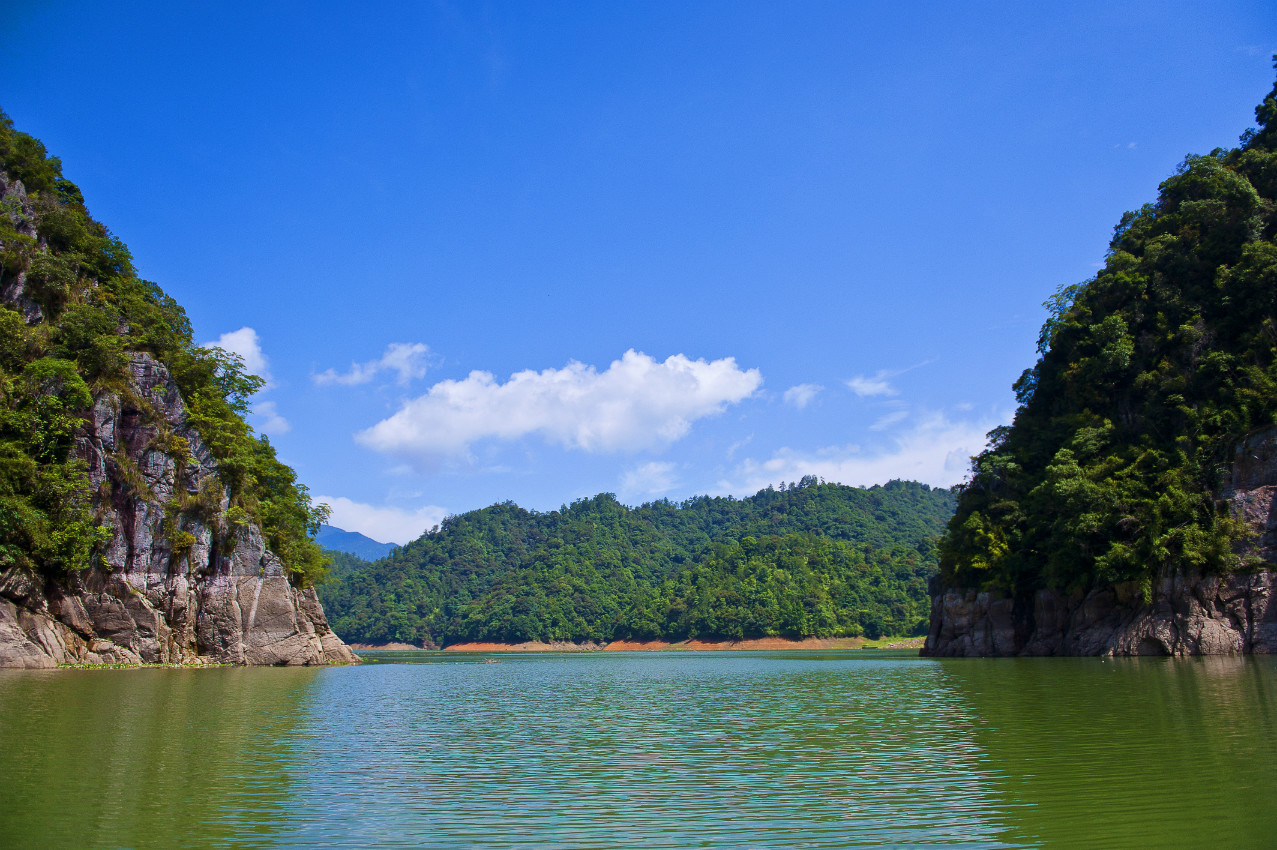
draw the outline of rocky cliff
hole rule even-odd
[[[294,588],[254,524],[228,529],[215,518],[225,515],[230,498],[217,476],[216,463],[202,439],[187,422],[185,406],[166,368],[145,353],[130,355],[128,392],[98,396],[75,443],[74,453],[87,463],[101,524],[112,531],[100,566],[54,582],[14,568],[0,574],[0,666],[49,667],[64,663],[226,663],[260,665],[310,665],[353,662],[359,659],[329,628],[314,588]],[[173,505],[185,505],[174,526]]]
[[[1149,601],[1135,582],[1068,593],[1042,588],[1030,597],[1017,599],[979,590],[946,588],[933,581],[930,629],[922,654],[932,656],[971,656],[1222,655],[1277,653],[1277,573],[1267,569],[1252,569],[1227,575],[1180,572],[1162,575],[1153,583]],[[1244,564],[1270,564],[1277,561],[1277,428],[1255,434],[1237,448],[1229,481],[1220,495],[1249,532],[1236,546]]]
[[[135,315],[148,316],[163,308],[179,328],[165,327],[168,349],[198,359],[183,312],[133,273],[126,250],[86,214],[76,188],[60,178],[56,160],[47,160],[39,143],[15,132],[0,112],[0,153],[44,181],[44,191],[29,194],[0,157],[0,314],[7,314],[0,362],[0,667],[51,667],[65,663],[313,665],[359,661],[329,627],[315,590],[267,548],[261,527],[235,499],[212,451],[195,427],[170,369],[141,346],[160,347],[153,332],[140,343]],[[48,566],[34,550],[55,551],[72,532],[52,519],[71,499],[92,509],[83,527],[102,529],[83,569]],[[76,383],[90,407],[70,411],[68,431],[57,431],[62,401],[35,378],[41,374]],[[286,472],[286,487],[261,496],[310,505],[266,444],[258,444],[241,421],[239,442],[268,453],[269,470]],[[89,384],[65,370],[93,368],[97,377]],[[234,429],[234,413],[226,412],[220,421]],[[31,491],[41,485],[45,502],[36,502]],[[98,335],[83,343],[87,327]],[[101,355],[89,367],[87,352]]]

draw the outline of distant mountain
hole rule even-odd
[[[315,537],[316,542],[324,549],[352,554],[364,560],[373,561],[386,556],[395,548],[395,544],[376,541],[360,533],[348,531],[325,524],[321,525],[319,533]]]

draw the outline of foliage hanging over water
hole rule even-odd
[[[1277,424],[1277,87],[1256,110],[1259,127],[1244,134],[1238,148],[1189,157],[1161,186],[1157,201],[1121,217],[1102,269],[1093,279],[1061,289],[1046,305],[1052,314],[1041,330],[1038,361],[1014,385],[1020,405],[1012,426],[994,431],[989,449],[977,457],[941,550],[942,577],[949,585],[996,588],[1022,596],[1044,585],[1060,589],[1127,582],[1149,583],[1160,571],[1182,567],[1218,571],[1247,566],[1232,552],[1240,529],[1218,499],[1236,450],[1245,437]]]
[[[260,525],[268,545],[299,584],[323,577],[326,558],[310,537],[325,514],[314,508],[292,470],[278,461],[269,442],[255,434],[242,418],[262,380],[245,373],[237,355],[194,345],[190,322],[182,308],[155,284],[138,278],[125,245],[89,215],[79,189],[61,175],[61,163],[37,139],[15,130],[9,117],[0,111],[0,171],[8,184],[22,181],[28,201],[9,191],[0,205],[0,293],[25,276],[24,295],[39,307],[38,320],[29,323],[13,301],[0,301],[0,569],[16,566],[54,577],[95,564],[95,548],[110,535],[95,522],[84,463],[69,456],[73,438],[94,398],[107,394],[128,395],[128,355],[146,351],[168,367],[187,406],[190,422],[211,449],[232,499],[225,526],[252,520]],[[167,447],[181,464],[190,449],[180,440]]]
[[[441,526],[381,560],[354,570],[345,569],[324,589],[323,600],[334,630],[346,640],[360,642],[569,641],[653,638],[880,635],[924,632],[928,607],[926,583],[937,567],[934,542],[955,507],[951,492],[899,480],[868,489],[818,483],[811,476],[789,488],[765,490],[748,499],[698,497],[677,505],[664,500],[630,509],[606,493],[548,513],[529,512],[509,502],[447,519]]]

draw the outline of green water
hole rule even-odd
[[[352,846],[576,848],[581,847],[1275,847],[1277,837],[1277,659],[1093,659],[935,660],[865,650],[827,653],[629,653],[497,655],[386,655],[355,668],[78,671],[0,671],[0,845],[4,847]]]

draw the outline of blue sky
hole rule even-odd
[[[1148,201],[1184,156],[1234,144],[1272,84],[1277,10],[1270,2],[870,3],[754,2],[57,4],[19,1],[0,6],[0,104],[19,128],[42,139],[82,190],[92,212],[130,246],[138,269],[185,305],[200,340],[236,349],[268,380],[252,420],[315,495],[333,506],[333,524],[402,543],[445,516],[509,499],[541,511],[606,490],[631,503],[705,493],[742,495],[808,474],[862,486],[900,477],[946,486],[959,482],[988,429],[1010,420],[1013,381],[1032,361],[1046,297],[1095,273],[1119,215]]]

